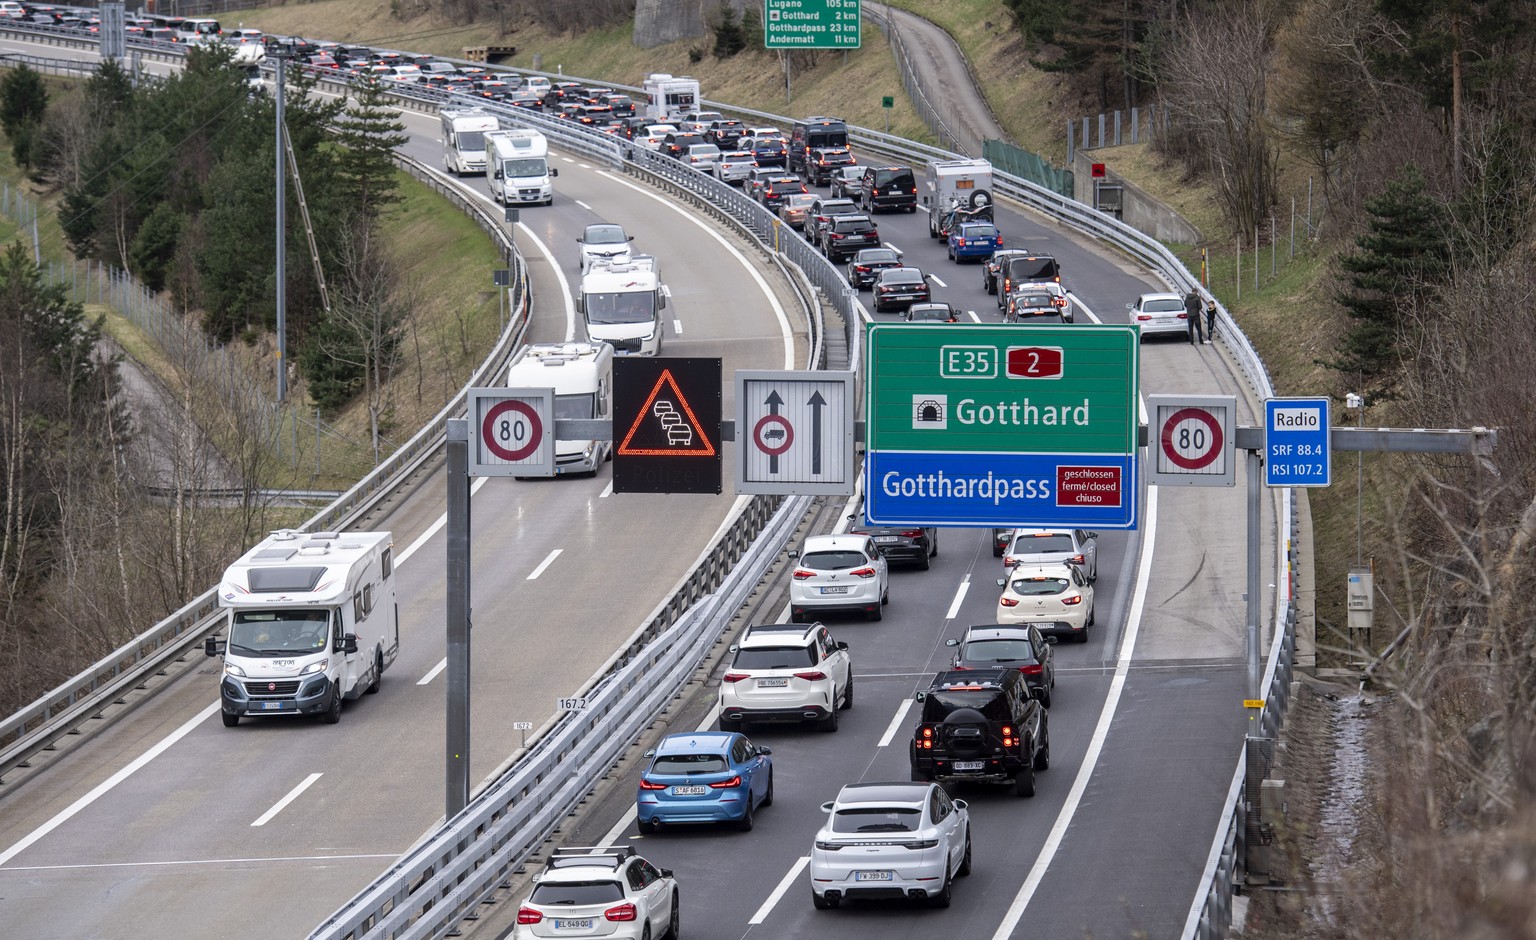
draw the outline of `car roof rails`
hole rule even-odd
[[[621,862],[636,855],[635,849],[631,846],[608,845],[610,846],[568,846],[555,848],[547,864],[547,868],[577,867],[595,865],[617,868]]]

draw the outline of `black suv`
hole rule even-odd
[[[1019,285],[1027,283],[1050,282],[1060,283],[1060,266],[1053,256],[1042,254],[1011,255],[1003,263],[996,276],[996,291],[999,309],[1003,308],[1007,297]]]
[[[1042,705],[1050,709],[1055,681],[1054,654],[1052,644],[1036,625],[1029,623],[1007,624],[992,623],[969,625],[962,637],[946,639],[946,646],[957,649],[950,666],[952,670],[971,670],[995,668],[1014,668],[1022,674],[1031,690],[1036,690]]]
[[[836,148],[821,148],[811,150],[806,165],[808,177],[811,183],[818,186],[828,185],[835,170],[840,167],[857,165],[855,159],[846,146]]]
[[[833,262],[839,262],[849,257],[861,249],[880,246],[880,238],[875,224],[866,215],[835,215],[820,232],[822,252]]]
[[[907,166],[895,166],[875,167],[866,167],[861,183],[861,204],[867,212],[887,210],[904,210],[912,214],[917,209],[917,186],[912,168]]]
[[[1000,668],[942,672],[935,677],[928,690],[916,694],[923,710],[910,747],[911,777],[917,781],[1010,783],[1018,796],[1035,796],[1035,771],[1049,768],[1048,714],[1018,669]]]
[[[930,568],[932,558],[938,555],[937,528],[914,526],[882,526],[865,523],[857,514],[848,517],[852,521],[847,531],[850,534],[867,535],[873,538],[880,553],[891,564],[903,562],[914,564],[924,571]]]

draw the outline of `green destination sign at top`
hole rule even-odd
[[[764,24],[766,48],[860,48],[860,0],[765,0]]]
[[[876,324],[867,328],[869,451],[950,453],[1089,454],[1135,455],[1138,441],[1138,333],[1133,327],[1108,325],[1032,326]]]

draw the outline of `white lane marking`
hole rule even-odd
[[[695,732],[703,732],[712,730],[719,715],[718,696],[717,701],[706,714],[700,724],[696,727]]]
[[[947,284],[937,276],[929,273],[927,276],[929,280],[941,287],[947,288]]]
[[[322,773],[317,772],[311,774],[302,782],[293,788],[264,814],[251,823],[252,827],[262,827],[295,799],[321,778]]]
[[[572,342],[575,337],[576,311],[571,286],[563,271],[548,246],[534,235],[533,231],[525,223],[518,221],[517,228],[531,238],[550,266],[561,287],[561,294],[565,308],[567,325],[565,335],[565,342]]]
[[[121,868],[145,868],[178,866],[211,865],[224,868],[233,863],[302,862],[374,859],[397,859],[399,854],[354,854],[348,855],[303,856],[299,857],[244,857],[184,860],[153,861],[41,866],[15,866],[4,870],[10,872],[39,871],[58,871]]]
[[[446,513],[444,513],[408,547],[397,556],[395,563],[397,567],[402,564],[435,535],[446,526]],[[471,485],[470,492],[472,497],[491,477],[477,477]]]
[[[903,723],[913,702],[910,698],[903,701],[893,717],[885,732],[879,741],[877,747],[884,747],[888,746]]]
[[[972,310],[967,312],[973,323],[980,323],[982,322],[980,318],[976,312]]]
[[[1076,305],[1087,315],[1090,320],[1096,324],[1100,324],[1103,322],[1087,305],[1083,303],[1074,295],[1068,293],[1067,297],[1069,302]]]
[[[968,572],[959,587],[956,594],[946,614],[946,620],[952,620],[958,615],[962,602],[968,592],[970,584],[970,575]]]
[[[590,205],[581,200],[573,200],[575,204],[586,210],[595,212]]]
[[[889,242],[882,242],[883,246],[893,251],[895,251],[899,254],[901,254],[900,250],[893,244]]]
[[[680,319],[673,319],[675,335],[681,336],[683,332],[683,327]]]
[[[749,925],[760,925],[772,909],[787,892],[795,880],[806,867],[810,860],[810,856],[801,856],[786,874],[775,889],[749,920]]]
[[[531,573],[527,576],[525,580],[534,580],[541,576],[553,561],[562,553],[563,549],[554,549],[549,554]]]
[[[614,485],[611,479],[599,495],[599,498],[606,498],[612,495],[614,490]]]
[[[600,171],[600,175],[650,198],[667,207],[700,228],[736,258],[769,301],[778,322],[784,347],[784,369],[788,370],[794,368],[794,349],[793,336],[787,316],[777,297],[762,276],[743,254],[726,240],[721,234],[699,219],[663,197],[606,171]]]
[[[199,724],[221,709],[221,704],[216,701],[206,707],[173,732],[45,823],[0,854],[0,867],[79,813],[187,735]]]
[[[1135,588],[1128,615],[1128,627],[1122,642],[1112,683],[1077,776],[1039,855],[994,935],[992,940],[1005,940],[1013,934],[1056,853],[1088,786],[1108,735],[1128,673],[1144,607],[1153,556],[1156,524],[1158,486],[1148,486],[1145,534],[1142,543]]]
[[[447,663],[446,656],[438,663],[432,669],[417,682],[420,687],[428,684],[446,669]]]
[[[575,159],[568,156],[562,156],[561,159],[565,162],[570,163],[574,163],[578,162]]]

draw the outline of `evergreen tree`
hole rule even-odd
[[[715,43],[713,53],[717,59],[730,58],[743,50],[746,46],[746,39],[741,22],[730,2],[722,2],[719,8],[718,20],[715,30]]]
[[[1140,47],[1146,41],[1153,16],[1153,4],[1142,0],[1078,0],[1069,4],[1056,0],[1004,0],[1019,30],[1036,46],[1050,47],[1050,57],[1033,56],[1030,63],[1043,70],[1080,75],[1092,82],[1103,106],[1138,106],[1140,76],[1148,70]]]
[[[91,113],[102,117],[110,124],[114,124],[131,109],[135,94],[131,76],[122,67],[116,59],[104,58],[99,61],[97,71],[85,82],[84,93],[87,106]]]
[[[345,150],[338,156],[338,195],[348,206],[350,214],[370,224],[400,201],[393,151],[409,140],[378,80],[361,81],[353,99],[336,120],[336,138]]]
[[[38,138],[36,131],[46,113],[48,105],[48,93],[40,74],[23,64],[8,72],[0,82],[0,127],[11,140],[13,158],[20,168],[31,168],[34,164],[33,148]]]
[[[1422,173],[1411,164],[1376,197],[1365,203],[1371,216],[1366,232],[1355,238],[1358,251],[1340,257],[1339,262],[1350,289],[1335,296],[1351,320],[1339,358],[1329,364],[1331,368],[1390,386],[1402,353],[1401,334],[1406,315],[1416,303],[1448,277],[1450,251],[1447,213],[1442,204],[1426,191]]]

